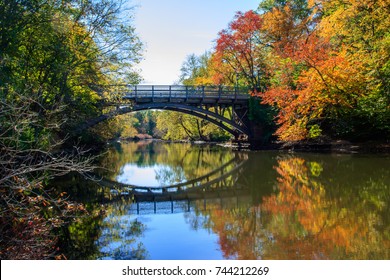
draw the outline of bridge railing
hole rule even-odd
[[[204,97],[224,98],[247,99],[249,98],[249,88],[239,87],[215,86],[194,86],[172,85],[136,85],[134,86],[127,86],[125,91],[124,98],[154,98],[152,97],[173,98],[177,97],[180,98],[187,98]]]

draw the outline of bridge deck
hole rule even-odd
[[[246,104],[250,96],[248,88],[229,87],[217,86],[203,86],[199,87],[174,85],[165,86],[145,85],[139,85],[135,86],[128,86],[123,98],[130,100],[134,100],[139,104],[143,103],[162,102],[162,103],[169,102],[179,103],[204,104]]]

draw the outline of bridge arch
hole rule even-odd
[[[156,104],[138,105],[133,107],[132,112],[155,109],[160,110],[166,110],[178,112],[194,116],[210,122],[216,125],[234,136],[238,136],[240,134],[244,134],[249,135],[249,129],[245,125],[241,125],[231,120],[212,111],[207,110],[200,108],[186,105],[182,104],[160,103],[154,103]],[[231,127],[227,126],[230,125]]]

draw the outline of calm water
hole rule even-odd
[[[263,151],[253,152],[239,152],[223,147],[185,144],[171,144],[156,142],[118,143],[102,156],[102,169],[100,173],[105,179],[131,185],[155,187],[182,185],[168,189],[170,195],[162,195],[149,202],[150,195],[140,193],[137,203],[123,185],[106,184],[87,181],[74,177],[64,184],[72,187],[66,191],[76,200],[85,203],[91,215],[72,223],[63,239],[64,252],[72,259],[390,259],[390,157],[381,155],[292,153]]]

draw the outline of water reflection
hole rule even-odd
[[[139,185],[149,186],[150,185],[163,186],[198,178],[219,166],[233,159],[236,155],[228,150],[213,146],[204,146],[194,145],[187,143],[177,143],[167,144],[148,141],[142,141],[138,142],[131,142],[122,144],[118,143],[103,155],[101,164],[104,168],[100,172],[104,177],[124,183],[128,183],[138,185],[133,182],[137,180]]]
[[[326,156],[319,156],[315,161],[306,155],[298,156],[279,156],[274,168],[277,172],[273,194],[263,196],[261,200],[249,207],[230,209],[216,209],[202,215],[208,217],[202,224],[218,234],[220,246],[225,258],[240,259],[388,259],[390,250],[389,203],[389,172],[385,167],[388,159],[377,159],[373,167],[367,164],[373,161],[368,158],[350,157],[330,158]],[[332,176],[325,176],[326,172]],[[356,174],[353,179],[351,173]]]
[[[220,147],[185,144],[129,143],[116,146],[103,158],[103,174],[112,180],[126,178],[126,183],[136,183],[130,178],[139,179],[139,175],[133,177],[126,172],[138,172],[137,168],[153,171],[153,176],[147,174],[138,185],[150,185],[150,176],[159,185],[190,181],[213,172],[220,166],[239,159],[245,162],[240,170],[217,183],[209,184],[191,197],[188,190],[179,190],[184,194],[182,199],[162,202],[158,201],[134,203],[130,197],[125,195],[118,196],[100,187],[99,197],[89,204],[89,209],[97,214],[85,222],[74,223],[69,227],[74,230],[70,237],[74,244],[77,235],[86,243],[87,232],[91,233],[90,250],[83,255],[74,255],[74,258],[127,259],[341,259],[389,259],[390,245],[390,222],[389,199],[390,173],[388,169],[389,157],[383,156],[308,154],[288,154],[277,152],[235,152]],[[217,171],[211,178],[203,180],[203,185],[222,176]],[[80,200],[85,202],[85,195]],[[123,168],[131,165],[131,169]]]
[[[145,259],[147,256],[147,252],[143,244],[136,240],[142,236],[146,226],[136,219],[134,219],[128,215],[126,209],[129,207],[126,207],[120,216],[117,209],[109,212],[103,220],[102,230],[98,240],[95,242],[100,252],[98,259],[114,259],[118,260],[141,259]],[[130,205],[129,201],[126,205]]]
[[[160,164],[156,164],[152,166],[148,167],[140,167],[135,164],[128,163],[121,168],[120,173],[116,176],[115,181],[122,183],[131,185],[146,186],[156,187],[170,185],[172,184],[185,182],[186,180],[184,172],[180,169],[174,169],[169,166]]]

